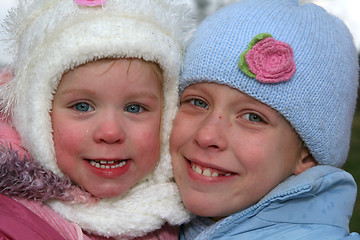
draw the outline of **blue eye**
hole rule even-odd
[[[192,99],[190,102],[197,107],[202,108],[208,109],[208,104],[204,101],[200,99]]]
[[[129,105],[125,107],[125,111],[132,113],[139,113],[143,111],[145,109],[138,104],[132,104],[130,105]]]
[[[78,103],[74,105],[74,108],[79,111],[84,112],[92,111],[95,109],[87,103],[81,102],[82,103]]]
[[[244,114],[243,117],[244,118],[248,120],[248,121],[255,122],[264,122],[264,120],[258,115],[254,113],[246,113],[248,114]]]

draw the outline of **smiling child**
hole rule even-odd
[[[350,174],[340,169],[346,159],[349,148],[351,125],[356,103],[358,84],[358,58],[351,34],[343,23],[320,7],[312,4],[299,5],[298,0],[244,0],[221,9],[202,22],[186,52],[182,76],[180,81],[181,99],[170,140],[170,150],[173,163],[175,179],[185,206],[198,217],[182,227],[180,239],[327,239],[360,239],[357,233],[349,234],[349,223],[356,197],[356,183]]]
[[[145,239],[164,238],[177,239],[177,227],[170,228],[165,224],[178,225],[188,220],[188,213],[183,207],[173,178],[168,146],[171,124],[176,111],[178,82],[185,46],[192,32],[191,8],[186,1],[122,0],[28,0],[19,2],[19,6],[10,12],[6,24],[9,36],[13,41],[9,48],[14,52],[13,63],[2,71],[0,86],[1,112],[4,118],[0,125],[1,144],[0,149],[1,190],[0,201],[3,211],[0,215],[0,235],[10,236],[14,239],[22,239],[23,229],[30,230],[27,239],[65,239],[120,239],[138,237]],[[43,235],[42,230],[49,232],[52,227],[54,238]],[[22,210],[24,214],[15,215],[15,209]]]

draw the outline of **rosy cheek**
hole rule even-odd
[[[82,135],[84,134],[82,133],[71,128],[72,129],[66,128],[68,129],[63,128],[65,129],[58,129],[54,131],[53,136],[55,148],[57,150],[66,150],[67,152],[71,152],[71,149],[75,148],[79,143]]]
[[[160,139],[159,135],[155,135],[151,136],[148,136],[148,137],[145,142],[151,143],[144,146],[144,147],[148,149],[146,151],[154,155],[159,155],[160,151]]]
[[[137,137],[139,139],[138,141],[139,143],[143,142],[146,144],[155,144],[159,142],[161,137],[160,134],[160,126],[154,123],[151,126],[139,127],[136,132],[130,133]]]
[[[155,132],[149,131],[143,134],[144,139],[149,140],[157,140],[155,139],[160,138],[159,136],[159,132]]]
[[[143,134],[141,140],[138,142],[143,142],[144,144],[144,146],[142,147],[146,148],[145,152],[146,151],[156,154],[158,154],[158,153],[160,149],[160,138],[161,140],[160,133],[158,132],[153,132],[149,131],[149,132]]]
[[[81,150],[81,146],[79,136],[79,132],[76,132],[69,130],[62,129],[62,131],[55,131],[53,137],[54,135],[54,140],[55,152],[58,166],[64,174],[69,175],[72,179],[71,173],[74,168],[76,164],[76,160],[78,155]]]

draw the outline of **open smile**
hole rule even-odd
[[[213,178],[220,177],[228,177],[233,175],[236,173],[221,171],[221,170],[208,167],[205,167],[193,162],[188,160],[191,166],[192,171],[196,173],[197,174],[202,175],[208,177],[215,177]]]
[[[120,168],[125,166],[127,162],[127,160],[113,160],[109,161],[101,160],[97,160],[87,159],[92,166],[101,169],[111,169]]]
[[[103,159],[83,159],[88,162],[87,166],[89,167],[90,171],[98,176],[106,178],[112,178],[119,177],[127,173],[130,168],[131,164],[131,159],[121,159],[117,160],[113,159],[112,160],[108,159],[107,160]]]

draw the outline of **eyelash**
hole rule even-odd
[[[204,101],[203,100],[194,98],[194,99],[189,100],[190,103],[199,108],[203,108],[207,109],[209,108],[207,103]],[[195,103],[197,103],[201,105],[206,105],[204,106],[200,106]]]
[[[260,114],[252,113],[245,113],[247,114],[242,114],[244,115],[240,116],[248,121],[253,122],[258,122],[267,123],[264,119],[264,118],[259,115]],[[251,120],[251,118],[250,120],[251,116],[255,117],[255,119]]]
[[[181,105],[185,103],[189,103],[197,108],[201,108],[208,109],[209,107],[209,106],[206,101],[203,100],[199,98],[188,98],[190,99],[186,99],[180,102],[180,106]],[[201,104],[205,104],[207,106],[199,106],[196,104],[197,102]]]
[[[89,109],[87,109],[84,111],[81,110],[76,107],[81,105],[81,104],[85,105],[89,108],[91,108],[91,111],[94,111],[94,107],[90,104],[86,102],[78,102],[74,104],[71,106],[71,107],[77,111],[82,112],[89,112]]]
[[[136,114],[146,111],[148,111],[148,109],[144,106],[140,104],[136,103],[132,103],[127,105],[126,105],[124,109],[125,111]],[[139,107],[140,110],[137,112],[132,112],[128,111],[128,108],[132,107],[135,106]]]

